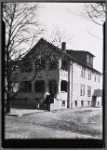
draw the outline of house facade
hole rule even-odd
[[[44,92],[48,92],[52,95],[54,95],[54,102],[50,105],[51,109],[61,109],[81,107],[100,106],[102,105],[102,96],[99,95],[95,97],[93,94],[95,93],[95,90],[102,90],[102,75],[100,72],[93,68],[93,61],[94,55],[87,51],[66,50],[66,43],[63,42],[62,45],[61,49],[41,38],[38,42],[24,58],[26,58],[22,60],[22,62],[26,62],[23,66],[22,64],[20,68],[19,66],[19,72],[17,73],[13,73],[12,78],[12,82],[16,81],[18,84],[18,93],[15,99],[22,104],[27,103],[32,105],[36,105],[37,101],[42,103],[44,100]],[[26,65],[30,66],[31,67],[26,67]],[[28,59],[27,63],[25,60]],[[39,63],[39,68],[38,65],[38,61]]]

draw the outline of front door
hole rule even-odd
[[[57,82],[55,80],[51,80],[50,82],[49,80],[49,91],[50,95],[51,95],[55,96],[57,92]]]

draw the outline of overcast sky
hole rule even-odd
[[[44,37],[46,37],[46,39],[49,39],[51,34],[52,33],[54,29],[58,29],[62,32],[65,32],[67,36],[68,35],[72,37],[70,41],[67,43],[66,44],[66,48],[68,49],[81,50],[85,50],[90,52],[96,56],[94,59],[94,68],[102,72],[102,63],[103,45],[103,37],[102,26],[97,25],[91,21],[89,20],[87,20],[76,14],[80,14],[80,12],[84,11],[84,4],[80,3],[39,3],[39,19],[42,23],[45,26],[46,30]]]

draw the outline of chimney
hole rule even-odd
[[[65,53],[66,51],[66,42],[62,42],[62,49]]]

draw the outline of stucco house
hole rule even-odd
[[[70,49],[66,49],[66,44],[67,43],[63,42],[61,48],[59,48],[55,46],[44,39],[42,37],[38,42],[24,57],[22,61],[22,62],[26,62],[23,60],[26,58],[30,61],[19,67],[19,72],[15,73],[13,73],[12,77],[12,81],[16,81],[18,86],[19,90],[14,102],[15,103],[16,101],[24,105],[24,103],[34,106],[36,105],[37,101],[42,103],[44,100],[43,96],[45,92],[49,92],[50,94],[54,94],[54,100],[52,104],[50,104],[51,109],[61,109],[81,107],[100,106],[102,105],[102,96],[98,96],[98,99],[100,99],[97,104],[94,105],[93,101],[95,101],[95,96],[96,96],[97,99],[97,95],[95,95],[95,91],[102,90],[102,75],[100,72],[93,68],[93,60],[95,56],[89,52],[87,51],[78,51]],[[38,59],[42,67],[38,69],[37,66],[37,61]],[[26,69],[25,69],[24,65],[28,65],[30,67]],[[36,68],[35,66],[36,63]]]

